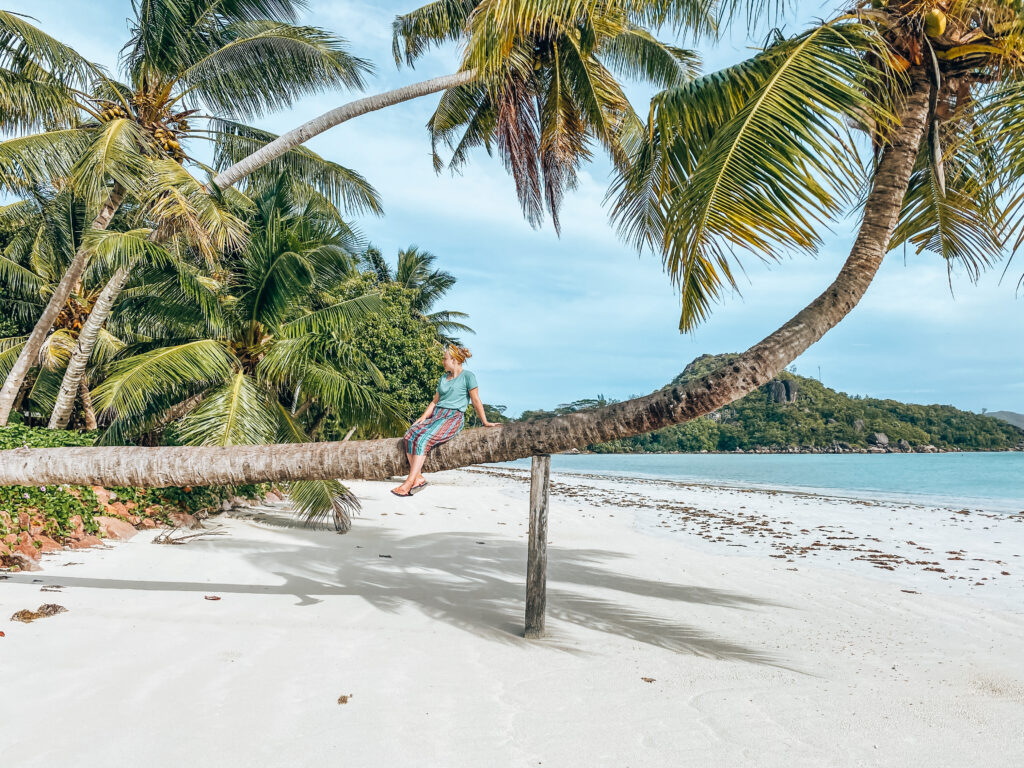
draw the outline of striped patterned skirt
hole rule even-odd
[[[436,407],[431,417],[423,422],[413,425],[406,433],[404,438],[407,446],[407,453],[421,455],[452,438],[464,427],[464,413],[458,410]]]

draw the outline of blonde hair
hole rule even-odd
[[[459,346],[452,344],[448,344],[447,350],[453,359],[460,364],[464,363],[468,359],[473,356],[468,348]]]

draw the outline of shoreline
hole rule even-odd
[[[931,445],[934,450],[901,450],[890,447],[886,449],[878,449],[855,447],[842,450],[831,450],[827,447],[801,447],[769,448],[761,446],[745,450],[737,448],[731,451],[708,450],[694,451],[632,451],[628,452],[576,450],[561,452],[555,455],[730,455],[829,455],[898,454],[902,455],[915,454],[930,454],[963,453],[971,454],[986,453],[1005,453],[1024,452],[1024,444],[1010,448],[992,449],[939,448]]]
[[[738,490],[818,495],[826,498],[887,504],[905,504],[956,511],[966,509],[1010,515],[1024,514],[1024,479],[1014,482],[1017,459],[1006,459],[985,467],[998,467],[1000,473],[990,478],[979,477],[974,470],[954,459],[935,460],[946,463],[933,464],[926,460],[908,460],[909,464],[884,464],[885,467],[906,467],[903,474],[878,476],[886,479],[881,482],[863,482],[871,476],[874,460],[855,460],[861,463],[832,465],[830,459],[817,459],[814,463],[789,465],[774,458],[775,464],[746,464],[744,460],[720,462],[696,458],[703,455],[728,456],[732,453],[706,454],[654,453],[640,454],[556,453],[552,471],[582,477],[605,477],[629,481],[652,481]],[[529,469],[528,458],[478,466]],[[961,452],[956,455],[977,459],[981,456],[1006,456],[1012,452],[993,451],[989,452]],[[658,460],[664,456],[689,457],[678,462]],[[943,483],[949,477],[956,478],[959,471],[962,482]],[[918,491],[903,488],[929,488],[934,481],[936,490]],[[573,462],[576,456],[595,457]],[[842,468],[853,466],[851,475]],[[952,469],[952,476],[941,468]],[[822,480],[837,483],[828,486]]]

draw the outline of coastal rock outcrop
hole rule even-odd
[[[789,379],[783,380],[774,379],[764,386],[765,390],[772,402],[779,403],[792,403],[796,402],[799,389],[799,385],[797,381]]]
[[[867,438],[869,443],[883,448],[889,446],[889,438],[884,432],[875,432]]]

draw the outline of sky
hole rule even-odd
[[[468,312],[475,335],[465,335],[484,402],[506,405],[510,415],[599,395],[619,400],[660,388],[700,354],[744,351],[790,318],[829,285],[849,252],[855,221],[837,221],[817,256],[800,255],[769,265],[745,255],[739,295],[728,296],[696,332],[678,333],[679,298],[654,255],[638,253],[618,239],[602,202],[611,176],[607,159],[598,157],[581,172],[579,187],[564,203],[560,238],[549,224],[535,231],[524,221],[511,180],[498,160],[479,150],[459,175],[434,174],[425,124],[439,97],[431,96],[361,117],[314,138],[308,146],[325,157],[362,172],[381,193],[385,215],[356,221],[360,230],[393,261],[399,249],[414,244],[437,255],[438,265],[459,279],[441,308]],[[945,265],[938,256],[899,250],[890,253],[863,300],[847,318],[795,361],[796,372],[848,393],[920,403],[948,403],[966,410],[1024,410],[1024,291],[1016,291],[1024,266],[1023,253],[1002,276],[1002,264],[973,285],[962,272],[952,274],[952,292]],[[302,23],[323,27],[349,41],[352,51],[376,64],[368,94],[454,71],[460,51],[453,45],[430,53],[412,69],[396,67],[391,52],[391,22],[395,15],[416,7],[416,1],[309,0]],[[5,0],[5,9],[34,16],[40,27],[93,60],[114,69],[127,33],[130,0]],[[282,132],[360,95],[341,91],[305,98],[293,107],[252,122],[270,131]],[[744,26],[716,44],[684,42],[701,53],[705,71],[714,71],[751,53]],[[809,20],[828,16],[832,3],[801,0],[783,26],[791,33]],[[632,84],[627,92],[642,115],[652,91]]]

